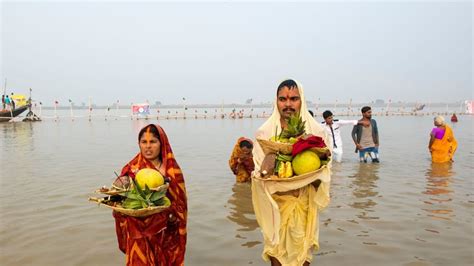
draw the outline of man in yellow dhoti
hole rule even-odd
[[[319,249],[318,239],[319,235],[318,212],[329,204],[330,172],[331,163],[325,168],[320,171],[317,177],[286,182],[263,180],[259,177],[261,168],[265,155],[260,145],[255,141],[253,153],[255,169],[252,175],[252,198],[255,214],[264,238],[264,248],[262,256],[265,261],[270,261],[272,265],[308,265],[312,260],[312,251]],[[305,123],[305,132],[322,138],[328,146],[332,145],[323,127],[314,120],[310,115],[307,108],[302,86],[294,80],[285,80],[278,86],[276,100],[273,112],[269,119],[259,128],[255,138],[268,140],[275,134],[275,130],[279,132],[287,127],[287,119],[298,112]]]

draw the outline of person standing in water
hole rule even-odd
[[[130,266],[143,265],[158,265],[162,266],[175,265],[184,265],[185,252],[187,233],[186,227],[187,219],[187,198],[183,174],[175,158],[166,134],[160,126],[151,124],[139,131],[138,142],[140,152],[128,163],[123,168],[120,176],[113,184],[119,186],[124,183],[124,178],[135,178],[136,173],[143,168],[150,168],[158,171],[169,180],[169,186],[166,195],[171,201],[170,207],[163,211],[143,218],[128,216],[114,211],[113,216],[115,220],[117,238],[120,250],[126,254],[126,264]]]

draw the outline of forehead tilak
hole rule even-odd
[[[284,87],[284,88],[278,91],[277,96],[278,97],[283,97],[287,98],[296,97],[301,97],[299,90],[297,87],[293,87],[289,88],[288,87]]]
[[[151,141],[152,137],[151,129],[152,128],[148,127],[144,135],[144,139],[147,141]]]

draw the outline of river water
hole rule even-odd
[[[228,166],[228,159],[237,138],[241,136],[252,137],[257,128],[265,121],[261,118],[231,120],[227,119],[147,120],[113,119],[96,121],[64,119],[57,121],[51,119],[34,123],[0,123],[0,212],[0,265],[124,265],[124,255],[118,250],[114,227],[114,221],[110,210],[87,201],[95,189],[103,185],[110,185],[115,175],[138,151],[136,138],[140,128],[149,123],[160,123],[168,134],[175,156],[185,175],[189,211],[186,265],[268,265],[261,260],[262,238],[252,210],[250,184],[237,184]],[[314,253],[313,265],[474,265],[473,204],[474,116],[459,116],[460,122],[452,126],[459,144],[453,165],[431,165],[427,146],[429,133],[433,125],[431,116],[380,116],[374,118],[378,121],[381,141],[380,152],[381,164],[359,164],[350,139],[351,128],[342,128],[345,152],[343,162],[333,166],[331,204],[320,216],[320,250]]]

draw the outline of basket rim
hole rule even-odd
[[[112,187],[107,191],[100,191],[100,189],[95,190],[94,192],[97,194],[113,195],[117,195],[131,191],[131,189],[126,189],[118,190],[114,187]],[[169,187],[169,183],[166,183],[162,185],[155,188],[149,189],[152,191],[159,191],[170,188]]]
[[[324,169],[327,168],[329,169],[327,165],[323,165],[318,169],[314,171],[310,172],[300,175],[296,175],[289,178],[279,178],[278,176],[274,175],[272,175],[268,178],[266,178],[254,176],[252,178],[263,181],[270,181],[285,182],[289,182],[306,178],[307,177],[316,174],[320,172]]]
[[[280,145],[289,146],[293,146],[293,144],[292,143],[278,142],[273,141],[264,139],[261,139],[257,138],[257,140],[260,144],[260,142],[269,144],[272,143],[270,144]]]
[[[171,207],[169,206],[150,206],[146,208],[138,209],[126,209],[122,207],[113,206],[109,205],[106,203],[99,203],[113,210],[126,215],[136,217],[143,217],[162,212],[163,211],[169,208]]]

